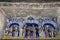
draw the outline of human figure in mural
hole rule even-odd
[[[26,31],[27,26],[26,23],[23,27],[23,37],[26,38],[26,37],[27,32],[26,34],[27,29]]]
[[[19,27],[17,25],[13,26],[15,27],[15,31],[14,32],[16,37],[18,37]]]
[[[48,32],[46,26],[44,24],[43,29],[45,33],[45,37],[48,37]]]
[[[36,27],[36,38],[39,38],[40,34],[39,36],[39,29],[40,28]]]
[[[27,31],[28,37],[27,37],[29,40],[30,36],[30,30],[28,28],[28,33]]]
[[[36,30],[34,24],[32,28],[33,33],[33,37],[36,38]]]
[[[19,36],[19,26],[18,25],[14,25],[13,28],[12,32],[12,36],[17,37]]]
[[[29,25],[26,29],[26,35],[28,39],[30,38],[31,28],[30,30]]]
[[[51,26],[49,25],[48,29],[45,24],[44,26],[45,35],[47,35],[44,37],[53,37],[53,31]]]
[[[51,25],[48,29],[49,37],[53,37],[53,33]]]

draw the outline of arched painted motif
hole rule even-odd
[[[13,18],[9,19],[9,22],[7,23],[7,27],[11,27],[11,25],[15,25],[22,26],[19,24],[21,24],[20,20],[15,18]]]
[[[27,17],[29,18],[24,19],[23,23],[26,24],[24,23],[28,23],[35,24],[33,23],[38,24],[39,23],[38,20],[37,20],[31,16]]]
[[[50,25],[54,27],[55,28],[57,28],[57,23],[54,22],[52,18],[47,19],[49,18],[44,18],[42,23],[42,27],[45,25]]]
[[[52,18],[44,18],[42,23],[42,27],[44,27],[45,24],[46,28],[50,27],[51,25],[52,29],[51,31],[55,31],[53,30],[59,26],[56,25],[58,24],[54,22]],[[50,33],[49,36],[50,37],[51,37]],[[46,36],[46,35],[45,34],[45,36]]]
[[[20,32],[23,32],[21,31],[20,30],[22,26],[22,24],[18,18],[12,18],[10,19],[9,20],[9,21],[7,25],[8,28],[13,27],[13,25],[17,25],[19,28],[18,36],[20,36]],[[14,30],[12,33],[12,36],[15,36]]]
[[[35,18],[34,18],[31,16],[28,17],[28,18],[23,21],[23,24],[24,22],[27,26],[28,27],[32,29],[33,25],[35,26],[33,27],[38,27],[39,21]],[[36,37],[40,36],[39,35],[37,31],[36,33]],[[31,37],[33,35],[31,32]]]

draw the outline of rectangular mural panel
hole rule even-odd
[[[35,39],[39,38],[37,39],[51,38],[60,38],[60,30],[59,32],[60,29],[59,24],[60,26],[60,21],[59,23],[60,17],[60,5],[59,7],[60,3],[21,3],[23,2],[19,3],[10,3],[6,2],[8,3],[2,2],[0,4],[0,16],[1,14],[0,23],[0,30],[1,28],[0,33],[1,34],[0,38],[5,39],[26,39],[24,38],[29,39]]]

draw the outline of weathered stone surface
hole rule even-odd
[[[0,8],[0,39],[1,39],[3,35],[3,31],[5,24],[5,16],[2,14],[4,13]]]
[[[58,23],[60,27],[60,3],[0,3],[0,7],[2,11],[3,10],[4,13],[0,13],[1,14],[5,15],[0,17],[5,17],[6,20],[6,18],[17,17],[24,17],[22,18],[29,16],[29,15],[33,15],[35,17],[45,16],[49,16],[56,17],[57,15],[58,19],[57,18],[58,22]],[[4,6],[4,4],[5,4],[5,5]],[[5,21],[5,20],[4,19],[4,21]],[[1,20],[1,22],[2,22],[2,21]],[[4,22],[3,21],[3,23],[4,23]]]

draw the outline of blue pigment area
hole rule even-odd
[[[39,29],[38,31],[39,25],[38,24],[33,22],[34,23],[28,23],[28,22],[24,24],[28,26],[25,28],[29,28],[31,30],[33,28],[33,24],[36,29],[36,38],[40,37],[39,32],[38,34]],[[10,19],[10,23],[8,23],[8,27],[11,28],[9,27],[13,27],[13,25],[17,25],[19,28],[20,26],[21,25],[19,20],[17,19],[14,20]],[[42,25],[46,25],[47,28],[47,25],[50,25],[54,30],[55,28],[55,27],[54,24],[55,26],[54,22],[50,23],[50,22],[54,20],[49,19],[48,22],[48,24],[45,19],[44,18],[41,24],[42,27],[44,27]],[[31,38],[35,37],[33,36],[33,32],[30,32],[30,38]],[[14,30],[12,33],[12,37],[16,36],[15,35]],[[27,38],[28,37],[28,33],[27,31],[25,37]],[[17,35],[20,36],[20,32],[19,30]],[[34,18],[30,17],[32,18],[27,18],[29,19],[33,19],[34,21]],[[48,33],[49,37],[51,37],[50,33],[49,35]],[[37,21],[37,20],[36,19],[36,21]],[[39,21],[38,20],[38,22],[39,22]],[[43,24],[43,23],[44,23],[45,24]],[[52,25],[52,23],[53,23],[53,24]],[[57,24],[56,23],[56,25],[57,25]],[[22,34],[23,34],[23,33],[22,32]]]

